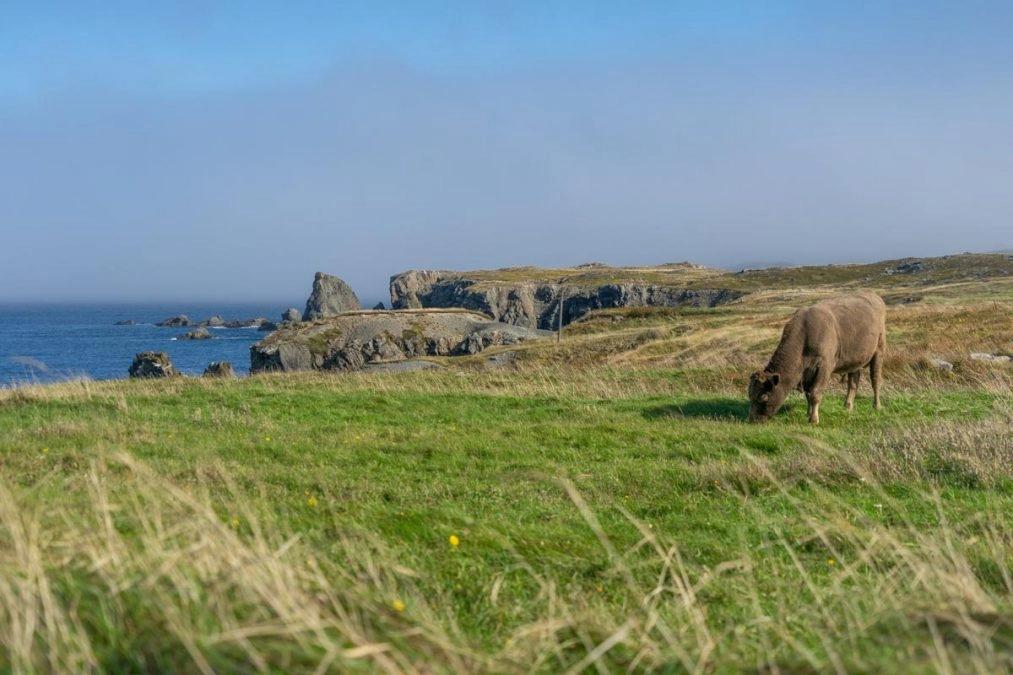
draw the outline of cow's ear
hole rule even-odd
[[[771,389],[779,384],[780,377],[778,373],[774,373],[769,376],[767,382],[767,386]]]

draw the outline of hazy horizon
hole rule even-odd
[[[928,2],[695,2],[383,3],[175,3],[162,7],[123,4],[7,3],[0,10],[0,302],[116,301],[306,302],[316,270],[344,278],[364,302],[387,301],[388,278],[407,269],[472,270],[519,266],[564,267],[588,262],[643,266],[683,260],[724,269],[771,264],[838,264],[1011,249],[1013,228],[1013,4]]]
[[[39,305],[57,306],[66,305],[90,305],[147,306],[164,304],[170,307],[178,305],[229,306],[258,306],[270,305],[285,309],[292,307],[303,309],[312,289],[313,276],[319,271],[331,274],[322,269],[307,275],[303,296],[290,298],[280,296],[234,297],[155,295],[148,298],[111,297],[101,298],[77,297],[33,298],[7,298],[0,296],[0,306]],[[965,254],[1013,254],[1013,249],[1002,249],[991,251],[963,251],[920,256],[902,256],[864,260],[829,260],[824,262],[748,261],[733,265],[705,265],[714,269],[734,272],[746,269],[760,269],[772,267],[795,267],[875,263],[895,259],[940,257]],[[352,288],[364,308],[369,309],[379,302],[390,307],[389,285],[379,292],[372,286],[363,292],[356,288]],[[545,269],[571,268],[590,263],[622,267],[603,260],[589,261],[579,263],[539,266]],[[703,264],[692,260],[684,261],[667,260],[654,263],[639,263],[627,267],[649,267],[684,262]],[[497,269],[498,268],[441,268],[437,271],[465,272]],[[528,266],[522,264],[505,266],[509,267]],[[433,269],[417,267],[416,270]]]

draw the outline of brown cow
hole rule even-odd
[[[880,409],[879,385],[886,339],[885,328],[885,303],[876,293],[862,292],[856,294],[830,299],[796,311],[784,328],[780,342],[765,369],[751,375],[749,387],[750,421],[763,422],[775,414],[791,390],[797,388],[805,392],[808,404],[809,423],[819,424],[819,405],[824,391],[834,374],[845,373],[848,382],[846,409],[852,409],[860,378],[861,368],[869,366],[874,399],[874,408]]]

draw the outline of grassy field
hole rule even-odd
[[[819,427],[808,426],[800,394],[769,425],[749,425],[744,390],[749,371],[764,365],[789,311],[833,289],[773,289],[715,310],[627,310],[602,313],[567,327],[562,340],[523,347],[510,369],[485,370],[482,356],[445,362],[445,371],[401,374],[265,375],[230,382],[203,380],[80,382],[0,391],[0,670],[150,672],[1002,672],[1013,666],[1013,366],[973,361],[969,352],[1013,353],[1013,313],[1007,280],[922,287],[917,302],[891,306],[883,411],[872,411],[866,379],[853,412],[844,412],[842,385],[825,399]],[[952,371],[929,365],[937,357],[952,362]]]

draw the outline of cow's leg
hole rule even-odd
[[[808,421],[813,424],[819,424],[819,406],[822,396],[819,392],[813,391],[806,392],[808,407]]]
[[[880,401],[880,387],[882,364],[882,351],[877,351],[870,362],[870,377],[873,395],[874,408],[878,410],[881,406]]]
[[[809,423],[815,425],[820,424],[820,401],[823,400],[823,391],[805,391],[805,398],[809,404]]]
[[[854,402],[857,392],[861,375],[860,371],[857,370],[847,374],[847,393],[845,405],[846,409],[849,410],[853,409]]]
[[[818,367],[813,371],[812,380],[806,392],[808,405],[809,418],[809,422],[813,424],[819,424],[819,407],[823,393],[829,383],[833,373],[828,369]]]

